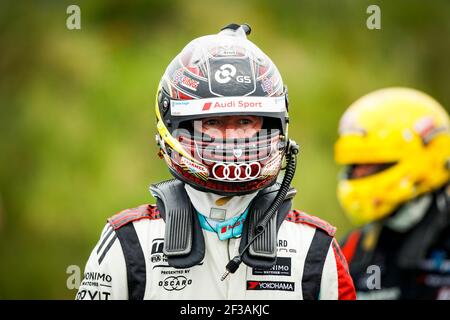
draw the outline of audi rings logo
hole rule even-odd
[[[234,163],[218,163],[213,166],[212,171],[212,175],[217,179],[223,181],[246,181],[255,179],[260,176],[261,170],[261,166],[259,162],[254,162],[250,163],[242,163],[238,164]]]
[[[233,65],[229,64],[223,64],[215,73],[215,80],[219,83],[223,84],[228,83],[231,79],[231,78],[235,76],[237,70],[236,69]]]
[[[192,279],[187,279],[186,277],[182,276],[170,276],[161,281],[159,281],[159,286],[164,288],[165,290],[170,291],[178,291],[182,290],[187,286],[192,284]]]

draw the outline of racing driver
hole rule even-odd
[[[338,187],[338,197],[345,211],[358,228],[351,232],[344,241],[343,250],[349,264],[359,299],[450,299],[450,284],[449,280],[450,264],[450,135],[449,118],[444,108],[431,97],[417,90],[406,88],[388,88],[373,92],[356,101],[344,114],[340,123],[339,136],[335,149],[336,161],[345,166]]]
[[[160,149],[159,154],[166,164],[174,178],[150,186],[150,191],[156,200],[156,204],[146,204],[120,212],[109,219],[87,263],[83,281],[77,294],[78,299],[355,299],[353,283],[347,269],[347,264],[335,239],[335,228],[323,220],[291,208],[292,200],[296,192],[290,185],[295,171],[298,145],[288,138],[288,107],[287,92],[277,68],[260,49],[247,39],[251,28],[247,25],[230,24],[216,34],[198,38],[189,43],[168,66],[157,90],[155,107],[157,126],[156,140]]]

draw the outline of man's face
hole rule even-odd
[[[215,139],[231,139],[236,138],[240,139],[245,138],[249,138],[253,136],[261,130],[263,122],[262,117],[254,116],[242,116],[231,116],[209,117],[196,122],[195,128],[202,133],[210,136]]]

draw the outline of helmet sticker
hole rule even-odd
[[[436,127],[435,123],[432,117],[423,117],[416,122],[414,126],[415,131],[423,138],[433,131]]]
[[[212,171],[213,177],[219,180],[232,181],[246,181],[253,180],[259,177],[261,172],[261,164],[258,162],[252,162],[250,163],[217,163],[213,166]]]
[[[218,96],[245,96],[253,93],[256,89],[256,84],[255,75],[252,64],[249,58],[213,58],[209,59],[209,85],[212,93]]]
[[[215,72],[214,77],[215,81],[222,84],[228,83],[235,75],[236,73],[236,69],[233,65],[229,64],[224,64]]]
[[[199,164],[197,164],[184,157],[182,157],[180,161],[180,166],[185,170],[191,173],[197,177],[203,180],[207,180],[208,178],[208,169],[205,167]]]
[[[286,111],[286,103],[285,96],[273,97],[233,97],[211,98],[191,100],[171,100],[171,116],[182,116],[199,115],[217,113],[252,112],[259,113],[278,113]]]
[[[366,130],[362,128],[359,124],[355,113],[351,111],[347,111],[343,116],[339,124],[339,128],[338,130],[340,135],[351,134],[356,134],[363,135],[367,134]]]

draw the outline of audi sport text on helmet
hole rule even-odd
[[[156,137],[160,148],[160,154],[165,160],[172,174],[177,178],[200,190],[226,195],[237,195],[249,193],[269,186],[275,182],[286,150],[287,132],[287,96],[279,71],[270,59],[260,49],[247,39],[250,30],[247,25],[240,26],[231,24],[217,34],[198,38],[189,43],[168,66],[160,82],[157,94],[156,111],[158,133]],[[258,133],[246,138],[221,139],[197,130],[197,125],[202,118],[234,115],[259,116],[263,118],[263,127]]]
[[[356,101],[344,114],[340,122],[339,137],[335,147],[335,158],[338,163],[347,166],[347,171],[340,179],[337,190],[339,201],[351,220],[356,224],[365,224],[388,216],[405,203],[423,194],[437,189],[448,183],[450,176],[450,135],[448,114],[435,100],[422,92],[405,88],[388,88],[371,93]],[[361,177],[354,178],[349,173],[356,164],[379,164],[381,169],[374,173]]]

